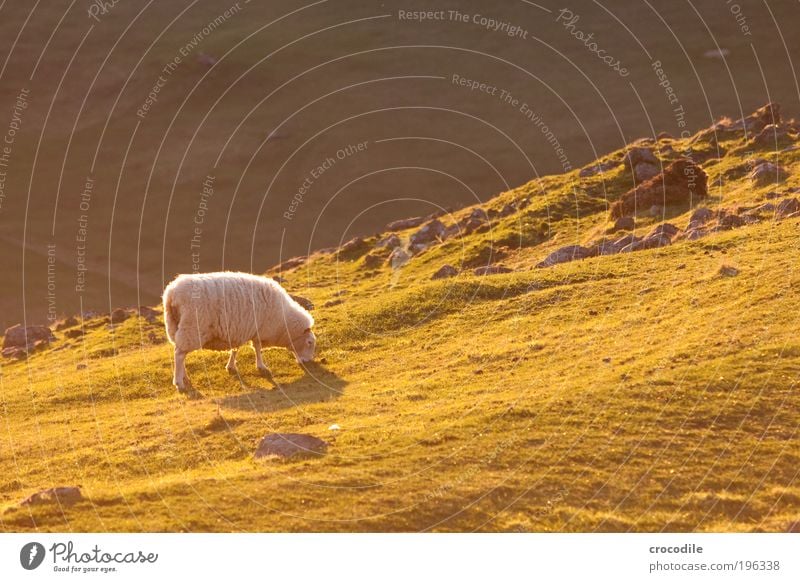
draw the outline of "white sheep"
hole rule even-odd
[[[236,374],[236,354],[240,346],[251,342],[255,351],[257,369],[267,376],[269,371],[262,358],[262,346],[285,347],[294,353],[299,364],[314,359],[316,338],[311,329],[314,323],[313,317],[301,306],[276,282],[269,278],[245,273],[228,272],[181,275],[167,285],[163,294],[164,315],[167,335],[176,350],[173,382],[179,392],[196,395],[185,369],[185,358],[189,352],[200,349],[231,350],[226,370]]]

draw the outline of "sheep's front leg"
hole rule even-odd
[[[256,357],[256,366],[259,371],[262,375],[267,377],[271,377],[271,373],[266,365],[263,360],[262,353],[262,346],[260,340],[256,338],[252,340],[252,342]]]
[[[229,359],[226,365],[226,370],[231,374],[238,374],[237,366],[236,365],[236,361],[237,349],[231,349]]]

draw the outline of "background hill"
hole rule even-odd
[[[240,356],[240,379],[224,372],[225,354],[205,351],[190,355],[189,372],[204,399],[188,400],[171,387],[171,355],[159,314],[99,316],[60,324],[54,341],[3,365],[0,392],[5,427],[0,438],[0,527],[6,530],[133,531],[796,531],[800,528],[797,429],[799,361],[797,294],[800,284],[796,261],[800,220],[800,128],[768,108],[740,122],[724,122],[687,139],[644,140],[564,175],[541,177],[474,206],[391,233],[357,239],[270,272],[316,305],[319,361],[302,371],[282,349],[265,353],[278,387],[256,375],[252,352]],[[257,440],[270,432],[301,432],[329,441],[328,455],[299,461],[253,460]],[[53,486],[80,486],[83,499],[75,503],[21,503],[27,496]],[[686,152],[699,164],[692,177],[671,173]],[[609,212],[621,200],[638,202],[635,211],[615,222]],[[651,181],[636,180],[648,158],[659,169]],[[672,193],[665,204],[644,204],[651,191]],[[707,180],[708,193],[675,185]]]
[[[797,16],[796,1],[728,5],[710,0],[690,3],[572,2],[573,25],[554,3],[506,2],[500,6],[470,1],[435,3],[447,18],[418,23],[399,14],[432,8],[429,3],[332,0],[305,5],[299,2],[120,2],[104,12],[67,0],[33,4],[6,2],[0,10],[0,131],[15,128],[3,182],[0,235],[5,246],[0,267],[8,276],[0,302],[4,327],[19,322],[46,322],[46,317],[156,302],[165,282],[179,272],[228,268],[261,272],[284,258],[339,244],[353,236],[379,232],[390,219],[475,204],[536,177],[577,168],[640,137],[696,130],[724,115],[737,118],[770,100],[782,101],[789,112],[797,109],[799,90],[792,57],[798,55],[798,37],[784,30]],[[311,172],[343,148],[361,142],[365,148],[336,162],[308,186],[290,221],[284,215]],[[593,53],[588,34],[630,73],[624,77]],[[487,84],[473,91],[453,80],[454,76]],[[450,13],[451,9],[467,15],[467,23]],[[718,50],[725,58],[704,56]]]

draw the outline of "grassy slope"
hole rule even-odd
[[[0,461],[1,528],[8,530],[284,531],[317,530],[535,530],[785,530],[800,518],[798,423],[800,352],[796,300],[800,279],[796,263],[799,220],[769,221],[656,250],[578,261],[546,269],[531,268],[555,247],[592,240],[607,226],[606,204],[630,187],[630,175],[621,169],[581,182],[575,174],[543,178],[495,198],[488,207],[531,196],[531,206],[499,222],[490,232],[471,235],[428,250],[399,271],[365,269],[360,259],[336,261],[335,255],[315,255],[308,264],[286,274],[288,288],[315,301],[322,360],[305,375],[283,350],[268,352],[267,359],[283,389],[274,389],[255,373],[251,351],[240,357],[243,386],[224,371],[225,354],[204,351],[190,356],[190,373],[206,398],[188,402],[170,386],[171,353],[160,326],[133,317],[112,332],[97,318],[83,341],[60,339],[54,349],[2,367]],[[294,462],[255,462],[251,456],[258,438],[271,431],[312,433],[334,443],[326,458]],[[732,154],[706,166],[714,186],[710,205],[756,204],[770,188],[753,188],[743,179],[719,182],[716,178],[744,160]],[[467,273],[441,282],[429,278],[443,263],[476,262],[489,248],[499,249],[516,273],[480,278]],[[70,507],[22,508],[18,500],[43,487],[80,484],[89,500]],[[799,185],[800,151],[780,155],[795,172],[778,190]],[[687,209],[666,209],[672,223],[686,226]],[[737,278],[718,275],[722,263],[741,269]],[[340,306],[320,307],[345,289]],[[648,231],[656,219],[641,217],[641,231]],[[729,152],[743,143],[721,142]]]

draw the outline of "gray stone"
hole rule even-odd
[[[763,186],[784,181],[787,175],[785,170],[781,167],[770,162],[761,162],[753,168],[748,177],[758,186]]]
[[[84,499],[79,487],[67,486],[61,487],[56,487],[44,490],[33,494],[20,503],[24,506],[57,503],[61,505],[71,505]]]
[[[433,220],[411,235],[410,240],[411,245],[426,244],[431,243],[440,238],[444,235],[446,228],[438,219]]]
[[[777,218],[786,218],[800,211],[800,201],[796,198],[791,198],[780,201],[775,210],[775,214]]]
[[[455,276],[458,274],[458,270],[454,267],[448,264],[443,266],[439,269],[433,274],[432,279],[437,280],[437,279],[450,278]]]
[[[543,261],[536,265],[539,268],[547,267],[562,263],[569,262],[575,260],[587,258],[595,255],[597,251],[578,245],[570,245],[556,250],[546,257]]]
[[[27,348],[31,347],[38,341],[45,340],[47,343],[56,339],[49,327],[38,325],[24,327],[20,324],[16,325],[6,329],[4,335],[3,348]]]
[[[644,147],[633,147],[626,153],[623,159],[623,163],[625,163],[626,167],[633,170],[638,165],[642,163],[648,163],[656,166],[660,163],[658,159],[650,148]]]
[[[512,269],[501,265],[490,265],[479,267],[474,269],[473,273],[477,276],[483,276],[501,274],[508,273],[512,272]]]
[[[304,297],[297,295],[290,294],[290,296],[293,300],[304,308],[308,311],[314,310],[314,305],[312,301]]]
[[[379,241],[374,245],[378,248],[388,248],[393,249],[397,247],[401,246],[401,240],[399,236],[395,234],[390,234]]]
[[[324,455],[327,450],[329,443],[311,435],[295,433],[274,433],[265,436],[260,442],[254,455],[256,459],[275,457],[286,459],[308,457],[318,457]]]
[[[388,223],[385,228],[387,230],[392,232],[404,230],[411,228],[417,227],[425,222],[425,217],[413,217],[405,219],[398,220]]]
[[[655,228],[648,234],[646,238],[656,237],[661,236],[665,236],[671,239],[677,235],[680,231],[680,229],[674,225],[670,223],[663,223]]]
[[[660,174],[661,171],[659,166],[649,163],[640,163],[635,166],[633,171],[636,182],[644,182]]]
[[[609,231],[609,232],[613,233],[621,230],[634,231],[636,222],[634,217],[630,216],[624,216],[617,219],[613,226]]]

